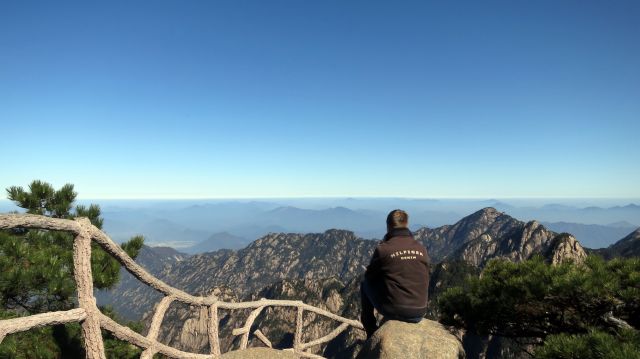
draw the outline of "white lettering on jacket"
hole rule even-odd
[[[413,250],[399,250],[401,251],[396,251],[390,254],[390,258],[393,258],[400,257],[401,260],[410,259],[417,259],[417,255],[418,256],[424,257],[424,255],[421,251]]]

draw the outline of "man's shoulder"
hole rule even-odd
[[[378,243],[376,248],[380,254],[387,252],[391,252],[400,248],[410,248],[408,247],[417,248],[423,248],[426,252],[426,249],[420,242],[416,240],[411,236],[397,236],[387,239],[389,240],[384,240]]]

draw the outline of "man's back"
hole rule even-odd
[[[361,293],[362,305],[361,320],[368,336],[372,335],[377,328],[377,323],[374,313],[374,307],[386,318],[418,323],[426,314],[428,294],[429,272],[429,261],[426,248],[416,241],[408,227],[408,214],[401,210],[393,210],[387,217],[387,233],[384,239],[376,248],[365,274],[365,278],[361,285]]]
[[[365,274],[365,278],[371,286],[372,290],[376,293],[378,302],[382,307],[382,312],[396,316],[405,317],[416,317],[424,315],[427,305],[429,274],[429,259],[425,247],[415,240],[409,230],[405,228],[399,228],[389,231],[385,238],[377,247]]]

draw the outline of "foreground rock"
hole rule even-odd
[[[221,356],[222,359],[294,359],[298,357],[291,351],[282,351],[273,349],[265,348],[247,348],[249,349],[238,351],[234,351],[226,353]]]
[[[461,342],[455,336],[450,333],[439,323],[425,319],[417,324],[408,323],[397,321],[389,321],[382,325],[366,343],[357,358],[362,359],[386,359],[409,358],[424,359],[451,359],[466,358]]]

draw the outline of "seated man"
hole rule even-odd
[[[393,210],[387,217],[387,233],[375,250],[370,263],[365,272],[365,278],[361,285],[361,296],[362,304],[361,321],[369,338],[378,328],[373,309],[375,308],[386,320],[390,319],[417,323],[426,315],[429,278],[429,261],[426,248],[414,239],[412,234],[408,227],[408,214],[401,210]]]

